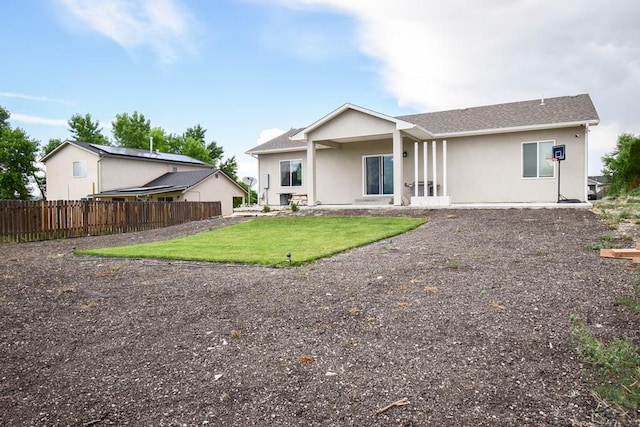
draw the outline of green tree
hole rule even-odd
[[[619,135],[616,147],[612,153],[605,155],[602,159],[604,167],[603,172],[609,186],[607,190],[608,194],[614,196],[623,194],[636,188],[640,187],[640,137],[629,133]]]
[[[30,199],[30,192],[28,188],[29,180],[33,178],[37,170],[35,166],[35,156],[37,151],[38,145],[37,141],[33,140],[20,128],[12,129],[8,121],[10,116],[8,111],[0,106],[0,199],[18,199],[25,200]]]
[[[110,142],[107,137],[102,134],[99,121],[93,121],[90,114],[87,113],[83,116],[79,114],[75,114],[68,120],[69,130],[73,140],[83,142],[105,145],[110,145]]]
[[[223,154],[224,154],[224,149],[220,146],[214,141],[211,141],[206,147],[212,164],[216,165],[220,162],[221,162]]]
[[[63,141],[60,139],[50,139],[48,143],[41,148],[40,153],[41,157],[43,157],[51,152],[55,149],[62,144]]]
[[[126,148],[149,149],[150,141],[149,139],[151,130],[150,120],[146,119],[144,115],[136,111],[131,115],[125,113],[116,115],[116,119],[112,123],[112,130],[114,138],[118,145]]]
[[[201,142],[194,139],[190,137],[187,137],[184,142],[182,149],[182,154],[202,161],[206,163],[211,163],[211,159],[209,158],[209,154],[206,148]]]
[[[170,134],[166,136],[166,140],[167,152],[170,153],[178,154],[182,153],[182,149],[184,145],[185,139],[182,135]]]
[[[155,127],[151,129],[149,134],[153,141],[153,150],[161,152],[169,152],[167,146],[167,139],[165,133],[163,129],[158,127]]]
[[[41,146],[39,155],[40,159],[50,153],[64,142],[60,139],[50,139],[48,143],[42,146]],[[46,198],[46,174],[43,170],[39,170],[34,176],[34,180],[40,191],[43,197]]]
[[[237,166],[238,168],[237,162],[235,156],[233,156],[220,163],[219,168],[228,176],[235,181],[238,181],[237,172]]]
[[[202,126],[198,124],[194,126],[187,129],[184,134],[185,139],[190,137],[199,142],[203,145],[205,144],[205,138],[206,132],[207,130],[202,127]]]

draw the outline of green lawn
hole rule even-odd
[[[147,258],[162,258],[201,261],[275,265],[280,264],[288,264],[287,253],[291,253],[291,265],[298,265],[409,231],[426,222],[426,218],[368,217],[261,217],[255,219],[191,236],[164,241],[119,247],[79,250],[75,253],[103,256]]]

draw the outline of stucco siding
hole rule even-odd
[[[353,110],[347,110],[322,126],[311,132],[307,137],[308,140],[313,140],[317,141],[339,139],[344,138],[363,137],[377,135],[386,135],[391,133],[396,128],[394,123]]]
[[[46,166],[46,186],[46,200],[79,200],[86,197],[99,187],[97,164],[98,155],[72,145],[67,145],[60,148],[58,152],[47,161]],[[83,162],[86,166],[86,176],[80,177],[74,177],[73,170],[73,162]]]
[[[233,214],[233,197],[246,197],[246,194],[236,185],[231,182],[225,177],[220,175],[216,178],[216,174],[186,191],[183,196],[183,200],[188,201],[221,201],[222,215],[227,216]]]
[[[585,156],[583,128],[569,128],[569,129],[490,135],[479,137],[454,139],[448,141],[448,189],[453,203],[522,202],[555,202],[557,198],[557,176],[558,172],[556,163],[553,177],[539,178],[522,178],[522,143],[551,140],[555,145],[565,144],[567,159],[561,163],[561,194],[568,198],[584,200],[585,188]]]

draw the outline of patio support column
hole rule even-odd
[[[443,171],[443,196],[447,196],[448,195],[447,184],[448,179],[447,178],[447,140],[443,140],[442,144],[442,148],[443,154],[442,153]]]
[[[437,162],[436,155],[437,153],[436,142],[434,139],[432,142],[432,160],[433,188],[433,196],[437,196],[438,195],[438,191],[437,186],[438,188],[437,175]]]
[[[415,142],[414,143],[414,196],[417,197],[419,196],[419,184],[418,186],[419,178],[419,146],[417,141]]]
[[[393,132],[393,194],[393,204],[396,206],[402,206],[403,175],[403,156],[402,137],[399,130],[395,129]]]
[[[428,141],[423,141],[423,183],[424,181],[423,190],[423,196],[425,197],[429,196],[428,175]]]
[[[306,185],[307,193],[307,206],[316,206],[316,143],[312,140],[307,140],[307,177],[302,179],[308,179],[308,184]]]

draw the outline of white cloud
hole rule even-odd
[[[183,53],[195,53],[194,46],[197,41],[193,30],[199,27],[194,17],[172,0],[114,0],[104,1],[82,0],[58,0],[77,20],[83,23],[91,29],[111,39],[125,49],[130,52],[139,47],[148,47],[153,50],[162,63],[173,63],[180,59]]]
[[[257,143],[260,144],[264,143],[272,139],[285,133],[286,131],[276,128],[270,128],[261,131],[259,136],[257,139]]]
[[[44,125],[67,127],[68,125],[67,120],[59,119],[54,119],[34,116],[22,114],[12,113],[10,115],[10,120],[21,123],[29,124]]]
[[[28,100],[48,102],[61,104],[68,105],[74,105],[70,101],[59,99],[51,98],[44,96],[38,96],[22,94],[17,93],[5,92],[0,92],[0,97],[11,98],[15,98]]]

